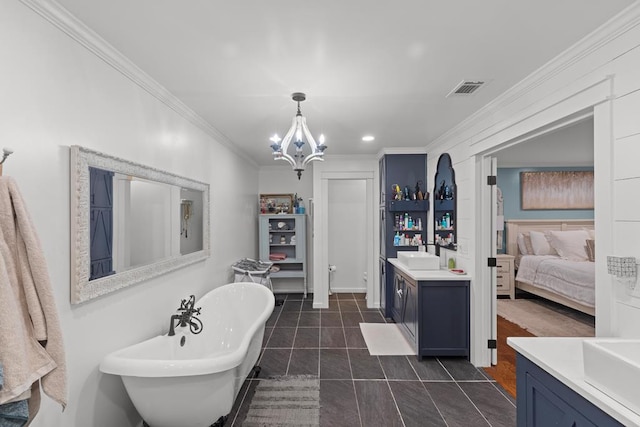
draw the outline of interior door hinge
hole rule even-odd
[[[496,349],[497,347],[497,341],[493,339],[489,339],[487,343],[489,349]]]
[[[487,176],[487,185],[497,185],[497,176]]]
[[[492,258],[488,258],[488,267],[496,267],[497,265],[497,258],[493,257]]]

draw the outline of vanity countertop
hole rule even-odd
[[[577,393],[621,423],[626,426],[640,426],[640,415],[622,405],[585,381],[582,342],[590,338],[560,337],[508,337],[507,342],[511,347]]]
[[[418,281],[436,280],[441,281],[450,281],[471,280],[472,278],[468,273],[462,274],[455,274],[446,269],[434,270],[418,270],[410,269],[396,258],[389,258],[388,261],[395,267],[407,275],[412,279]]]

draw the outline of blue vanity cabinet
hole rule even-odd
[[[418,296],[417,285],[415,281],[406,275],[399,271],[394,271],[393,278],[393,293],[391,303],[391,316],[396,324],[400,325],[403,332],[416,349],[417,347],[418,313]]]
[[[392,185],[397,184],[403,191],[406,186],[411,193],[415,192],[416,184],[420,183],[420,190],[426,194],[427,170],[427,155],[423,153],[416,153],[412,154],[386,154],[380,158],[379,163],[379,220],[380,228],[379,233],[380,239],[379,258],[383,259],[396,258],[397,252],[403,250],[416,251],[418,246],[412,245],[394,246],[394,238],[397,232],[410,238],[420,235],[423,243],[427,243],[427,216],[429,208],[429,200],[393,200]],[[393,298],[393,275],[386,274],[386,281],[380,283],[381,291],[380,305],[383,315],[388,318],[392,318],[391,305]],[[414,228],[410,230],[398,229],[395,218],[404,217],[405,212],[417,223],[419,219],[422,225],[421,229]],[[387,261],[387,270],[391,266]]]
[[[418,322],[419,326],[418,349],[418,356],[460,356],[469,357],[470,337],[470,307],[469,280],[429,280],[418,282]]]
[[[521,427],[542,427],[553,426],[597,427],[623,426],[620,423],[537,365],[521,354],[517,352],[516,359],[517,425]]]
[[[389,274],[389,270],[392,270],[392,265],[390,264],[387,265],[386,259],[380,256],[379,261],[379,274],[380,286],[379,290],[380,300],[380,307],[386,307],[388,298],[387,295],[387,288],[386,284],[387,280],[387,274]],[[391,275],[393,274],[391,271]]]
[[[404,300],[403,296],[404,288],[404,278],[399,272],[395,272],[393,277],[393,281],[392,292],[390,301],[391,317],[397,324],[402,324],[404,316]]]
[[[387,276],[392,275],[392,294],[389,304],[392,319],[398,324],[408,341],[412,343],[418,356],[458,356],[469,357],[470,337],[470,322],[469,280],[416,280],[410,275],[390,264],[392,270],[387,270]]]

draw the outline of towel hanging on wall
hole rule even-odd
[[[0,404],[29,397],[29,410],[31,420],[38,411],[40,385],[46,394],[65,408],[67,400],[66,362],[61,330],[46,263],[39,240],[23,199],[13,178],[0,175],[0,362],[3,366],[3,386],[0,392]]]

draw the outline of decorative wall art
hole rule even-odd
[[[260,194],[260,214],[293,214],[294,194]]]
[[[594,171],[537,171],[533,172],[520,172],[521,194],[521,210],[527,210],[594,209]]]

